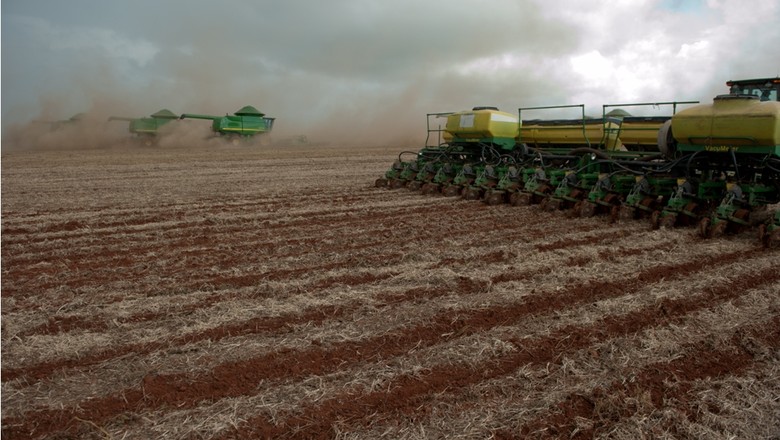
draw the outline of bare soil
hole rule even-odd
[[[714,240],[700,240],[692,229],[652,230],[642,221],[610,223],[603,217],[575,219],[534,207],[488,206],[478,202],[372,187],[402,148],[252,147],[100,149],[3,153],[2,164],[2,437],[10,439],[41,438],[263,438],[416,439],[439,438],[780,438],[780,250],[762,248],[751,231]]]

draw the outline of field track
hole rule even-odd
[[[488,206],[475,202],[372,187],[400,148],[293,147],[289,148],[132,149],[3,153],[2,162],[2,438],[222,439],[249,438],[427,439],[432,438],[780,438],[780,250],[762,249],[751,232],[712,241],[697,239],[691,229],[653,230],[641,221],[610,224],[603,218],[571,219],[533,207]]]

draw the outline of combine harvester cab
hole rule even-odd
[[[148,117],[136,118],[112,116],[107,120],[112,121],[124,121],[129,122],[128,131],[135,137],[141,140],[144,145],[150,146],[154,144],[160,134],[161,129],[172,121],[180,117],[167,109],[162,109]]]
[[[485,169],[490,166],[488,173],[492,173],[502,166],[502,159],[514,152],[517,129],[517,119],[515,115],[499,111],[494,107],[476,107],[469,111],[437,113],[431,113],[427,115],[428,134],[424,148],[415,153],[410,151],[402,152],[384,176],[374,183],[378,187],[421,189],[424,194],[435,194],[439,193],[450,196],[472,194],[467,197],[481,197],[486,187],[490,187],[490,174],[485,175]],[[443,127],[441,119],[447,120]]]
[[[679,217],[680,213],[691,214],[690,204],[704,205],[696,217],[699,234],[703,237],[717,236],[727,232],[736,232],[744,228],[767,222],[764,229],[773,228],[772,215],[766,206],[780,202],[780,78],[729,81],[730,94],[716,96],[712,104],[700,105],[678,112],[667,127],[668,133],[659,134],[660,143],[666,142],[678,155],[677,167],[686,179],[696,183],[696,198],[685,196],[672,198],[666,208],[658,216],[662,225],[674,223],[665,216]]]
[[[236,111],[233,115],[217,116],[187,113],[181,114],[180,119],[190,118],[191,119],[204,119],[212,121],[211,129],[216,137],[226,137],[233,145],[237,145],[243,140],[247,140],[256,136],[268,133],[272,130],[275,120],[275,118],[266,117],[265,114],[259,111],[252,106],[246,106]]]

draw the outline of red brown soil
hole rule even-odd
[[[520,369],[560,365],[562,357],[656,328],[683,325],[692,314],[741,300],[748,292],[776,292],[780,282],[776,254],[740,236],[703,244],[685,230],[652,232],[642,223],[610,224],[604,219],[569,219],[531,207],[493,206],[373,188],[371,177],[389,164],[385,156],[369,149],[359,154],[374,167],[344,183],[331,177],[350,175],[349,152],[342,163],[328,158],[277,159],[262,152],[229,152],[212,163],[216,178],[235,178],[234,163],[301,168],[281,189],[266,188],[260,179],[249,188],[228,186],[221,200],[216,189],[203,195],[188,193],[190,174],[160,175],[148,184],[158,193],[174,191],[177,196],[150,204],[139,200],[119,182],[107,183],[114,197],[101,206],[84,205],[88,193],[73,179],[72,202],[62,198],[58,179],[35,174],[35,162],[22,153],[4,158],[3,197],[2,255],[3,339],[3,436],[10,438],[55,438],[109,436],[140,438],[171,429],[165,415],[197,411],[232,399],[244,414],[238,424],[226,418],[219,430],[194,431],[185,436],[212,438],[332,438],[347,432],[371,438],[373,429],[399,429],[406,424],[434,425],[432,407],[457,403],[471,386],[502,380]],[[706,423],[691,410],[696,398],[690,392],[693,383],[742,374],[767,362],[766,353],[780,349],[780,298],[752,325],[737,328],[727,342],[714,347],[705,340],[679,344],[680,358],[637,367],[632,383],[617,380],[609,386],[594,386],[589,393],[575,392],[523,421],[478,427],[482,437],[596,437],[645,410],[630,403],[646,392],[654,411],[669,410],[697,423]],[[290,401],[272,414],[252,409],[251,399],[265,399],[266,389],[335,379],[337,375],[402,364],[420,350],[463,346],[470,337],[509,331],[503,340],[515,350],[459,363],[432,361],[413,371],[397,370],[376,391],[345,383],[340,391],[314,401]],[[683,293],[674,288],[654,302],[619,314],[604,314],[572,324],[556,325],[560,315],[576,315],[596,304],[676,287],[686,280],[703,284]],[[105,377],[117,362],[156,366],[131,374],[138,378],[83,395],[69,383],[82,377]],[[101,336],[112,343],[84,347],[76,355],[55,349],[60,340]],[[85,181],[106,175],[99,166],[75,166],[55,155],[44,158],[52,168],[75,167]],[[137,156],[178,164],[187,163],[189,151]],[[187,370],[175,354],[191,350],[209,361]],[[524,335],[510,331],[536,322],[549,322],[549,332]],[[300,306],[238,314],[247,305],[283,305],[287,302]],[[45,390],[75,390],[59,404],[42,397]],[[198,319],[233,311],[237,315],[200,327]],[[17,188],[39,193],[41,204],[15,196]],[[321,161],[316,189],[312,189],[311,159]],[[247,344],[247,349],[221,359],[235,344]],[[720,283],[707,283],[707,276],[728,274]],[[352,328],[374,329],[358,336],[347,333]],[[270,347],[259,351],[251,343],[265,341]],[[582,419],[593,421],[586,430],[577,425]],[[144,299],[161,305],[143,309]],[[340,328],[345,336],[327,336]],[[419,309],[421,318],[406,314]],[[42,347],[35,354],[25,347]]]

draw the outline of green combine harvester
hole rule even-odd
[[[74,115],[68,119],[52,121],[44,120],[35,120],[31,123],[41,126],[48,126],[48,131],[55,131],[63,129],[67,129],[69,127],[74,127],[86,121],[86,113],[82,112]]]
[[[133,135],[139,139],[146,145],[153,145],[160,133],[161,128],[180,117],[167,109],[163,109],[147,117],[137,118],[113,116],[109,117],[108,121],[125,121],[129,122],[128,131]]]
[[[424,147],[417,152],[403,151],[382,178],[375,180],[376,187],[420,189],[424,193],[483,200],[487,204],[537,205],[547,211],[564,210],[573,216],[589,216],[605,212],[612,221],[649,218],[652,228],[686,225],[697,226],[701,237],[712,237],[756,226],[762,241],[767,247],[780,242],[780,214],[773,210],[780,201],[780,77],[727,82],[731,93],[717,96],[711,105],[691,101],[603,105],[601,117],[586,117],[584,105],[519,108],[517,116],[489,107],[476,107],[469,111],[428,114],[428,136]],[[572,108],[580,109],[581,117],[566,119],[523,119],[525,114]],[[659,116],[634,116],[624,109],[629,107],[667,109],[666,114]]]
[[[266,117],[264,113],[262,113],[252,106],[245,106],[232,115],[217,116],[187,113],[182,114],[179,119],[202,119],[211,120],[212,124],[211,128],[215,136],[228,138],[232,143],[237,145],[242,140],[246,140],[255,136],[270,132],[272,130],[275,118]]]

